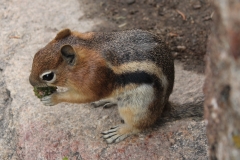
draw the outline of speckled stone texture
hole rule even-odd
[[[210,158],[222,160],[225,159],[231,159],[236,160],[240,158],[240,82],[240,37],[240,16],[240,0],[213,0],[216,10],[214,20],[213,33],[210,38],[209,45],[209,51],[207,55],[206,82],[205,80],[204,91],[206,96],[205,107],[205,116],[207,120],[207,131],[208,137]]]
[[[182,119],[160,120],[156,125],[145,132],[128,138],[124,141],[117,144],[108,145],[101,139],[101,132],[107,130],[111,127],[121,123],[116,107],[107,109],[99,108],[94,108],[87,104],[71,104],[63,103],[55,106],[49,107],[44,106],[34,95],[33,90],[28,81],[28,77],[30,73],[32,59],[36,51],[48,43],[55,35],[60,30],[67,27],[73,30],[86,31],[91,30],[91,26],[101,22],[100,20],[79,21],[78,18],[83,16],[79,2],[75,0],[65,1],[61,0],[57,1],[45,1],[47,0],[36,1],[22,0],[21,3],[17,0],[9,1],[5,0],[0,3],[1,32],[0,53],[0,87],[0,160],[14,159],[31,160],[61,160],[65,157],[72,160],[121,159],[136,159],[140,160],[145,159],[200,159],[204,160],[207,159],[207,142],[206,137],[205,124],[202,118],[196,117]],[[181,63],[176,62],[176,80],[174,91],[171,97],[171,101],[180,106],[196,105],[200,107],[203,102],[203,98],[202,88],[204,76],[193,72],[183,70]]]

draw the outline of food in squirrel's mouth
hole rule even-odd
[[[57,87],[34,87],[34,90],[33,90],[35,94],[35,96],[39,97],[37,98],[42,98],[46,96],[48,96],[55,92],[57,89]]]

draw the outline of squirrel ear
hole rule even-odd
[[[56,35],[55,40],[59,40],[66,37],[70,35],[71,33],[70,29],[64,29],[62,30]]]
[[[76,61],[76,53],[72,46],[70,45],[64,45],[61,49],[61,53],[62,57],[67,63],[67,64],[71,65],[75,65]]]

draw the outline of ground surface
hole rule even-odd
[[[52,107],[44,107],[33,94],[28,78],[31,68],[32,59],[35,53],[55,36],[56,32],[64,28],[69,28],[82,32],[95,30],[102,31],[108,31],[138,28],[150,30],[160,35],[170,47],[177,60],[175,64],[176,70],[175,88],[171,97],[171,101],[181,106],[189,107],[193,106],[202,108],[203,99],[202,88],[204,78],[203,74],[203,56],[206,50],[206,42],[211,22],[207,16],[211,16],[211,9],[208,2],[199,1],[200,5],[194,3],[198,1],[185,0],[181,2],[173,1],[133,1],[101,1],[93,2],[88,0],[82,1],[72,0],[66,1],[62,0],[56,1],[40,0],[33,3],[29,0],[24,0],[20,2],[16,0],[2,0],[0,4],[0,39],[0,127],[0,159],[7,160],[11,159],[38,160],[53,160],[68,157],[74,159],[138,159],[179,159],[207,159],[207,143],[205,129],[205,124],[201,118],[195,117],[184,119],[174,119],[157,125],[145,133],[140,134],[116,145],[107,145],[100,137],[101,132],[119,123],[120,119],[116,108],[105,110],[101,108],[95,109],[86,104],[82,105],[74,104],[62,104]],[[182,12],[187,17],[183,20]]]
[[[105,19],[105,22],[94,27],[94,30],[101,31],[115,31],[129,29],[143,29],[151,31],[159,35],[168,45],[177,59],[181,60],[184,64],[184,68],[188,70],[193,70],[203,74],[204,70],[204,56],[206,52],[206,47],[208,35],[209,35],[212,22],[213,10],[208,0],[184,0],[180,1],[176,0],[102,0],[100,1],[88,0],[83,3],[90,5],[85,8],[86,15],[79,19],[90,18],[98,18]]]

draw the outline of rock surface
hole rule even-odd
[[[213,32],[209,41],[209,51],[207,55],[206,80],[204,87],[204,91],[206,95],[205,105],[205,115],[207,122],[207,128],[209,147],[209,154],[211,159],[217,159],[221,160],[228,159],[239,159],[240,155],[240,98],[239,100],[240,94],[240,47],[240,27],[239,29],[240,22],[239,11],[240,4],[240,0],[214,0],[213,3],[215,6],[216,10],[214,18]]]
[[[101,108],[94,108],[87,104],[69,104],[65,103],[50,107],[43,106],[35,96],[28,81],[28,77],[30,73],[32,59],[37,50],[41,48],[55,36],[56,32],[66,27],[83,32],[91,30],[91,26],[101,22],[101,20],[77,21],[83,14],[80,10],[79,2],[75,0],[63,1],[44,1],[46,0],[32,2],[28,0],[22,0],[20,4],[17,0],[10,1],[4,0],[0,6],[1,31],[0,36],[2,40],[0,44],[1,53],[0,58],[0,124],[0,159],[6,160],[10,159],[39,160],[60,160],[66,157],[70,159],[139,159],[207,159],[207,146],[205,124],[202,119],[198,117],[169,121],[163,123],[159,123],[154,127],[143,133],[131,137],[120,143],[113,145],[107,145],[102,139],[100,133],[120,123],[120,119],[116,108],[105,109]],[[181,63],[176,62],[176,80],[174,91],[170,100],[179,105],[196,105],[203,102],[202,88],[204,76],[193,72],[183,70]]]

